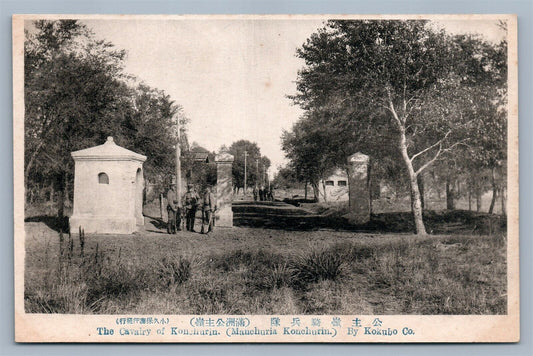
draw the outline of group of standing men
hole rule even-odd
[[[196,215],[198,208],[201,207],[202,215],[202,220],[201,233],[204,234],[213,231],[214,221],[214,213],[216,209],[216,202],[210,185],[206,187],[201,198],[192,184],[188,184],[187,191],[182,198],[182,206],[179,206],[175,186],[171,185],[167,195],[167,210],[168,216],[167,231],[170,235],[182,230],[181,229],[182,214],[184,215],[185,221],[185,227],[187,231],[196,232],[194,228]]]
[[[273,187],[267,188],[261,186],[258,190],[256,185],[253,189],[253,193],[254,201],[274,201],[274,192]]]

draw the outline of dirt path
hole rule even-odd
[[[291,231],[307,231],[317,229],[321,224],[322,217],[311,213],[301,208],[279,201],[273,202],[235,201],[232,208],[233,212],[233,222],[235,227],[274,229],[281,229]],[[166,222],[157,217],[153,217],[147,216],[147,224],[145,224],[145,231],[149,233],[166,233]],[[199,232],[201,225],[201,212],[198,211],[195,225],[195,229]]]
[[[234,222],[235,226],[273,229],[296,230],[309,230],[318,228],[321,216],[314,215],[303,209],[283,202],[264,202],[240,201],[233,204]]]

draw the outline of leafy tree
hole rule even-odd
[[[234,190],[237,190],[244,187],[245,159],[245,151],[246,153],[246,162],[247,186],[252,186],[260,183],[261,171],[258,170],[263,167],[261,165],[262,160],[260,150],[257,143],[251,142],[247,140],[240,140],[233,143],[229,148],[229,152],[234,156],[234,160],[232,168]]]
[[[433,170],[442,177],[442,182],[447,186],[447,209],[454,209],[454,195],[461,193],[450,188],[465,181],[469,191],[468,196],[472,191],[476,198],[477,211],[480,211],[481,195],[490,188],[494,191],[488,213],[492,213],[496,198],[499,193],[503,197],[506,181],[505,177],[507,154],[507,113],[506,109],[507,101],[507,63],[506,59],[507,43],[503,41],[496,45],[490,45],[482,42],[475,38],[463,36],[459,36],[455,39],[464,46],[471,48],[472,55],[483,59],[485,74],[477,75],[475,83],[468,84],[468,90],[464,90],[460,93],[461,99],[454,100],[461,103],[461,113],[468,122],[470,127],[463,134],[465,143],[456,149],[452,154],[444,155]]]
[[[315,199],[317,199],[319,194],[319,182],[329,174],[335,167],[334,161],[330,160],[324,152],[333,152],[326,149],[323,145],[327,143],[328,132],[314,123],[313,120],[303,119],[294,124],[291,131],[285,131],[282,136],[282,148],[285,152],[287,158],[291,161],[291,165],[294,169],[297,176],[303,176],[308,183],[312,186]]]
[[[160,90],[154,89],[144,84],[140,84],[131,92],[132,102],[132,113],[121,118],[117,118],[117,142],[121,142],[124,146],[129,147],[148,157],[144,165],[145,175],[158,186],[160,191],[164,191],[175,174],[175,147],[178,140],[177,121],[180,120],[180,127],[184,128],[188,121],[181,106],[173,102],[169,96]],[[188,146],[186,132],[183,128],[180,134],[180,146],[182,152],[187,152]],[[181,169],[185,170],[190,169],[185,161]]]
[[[472,101],[476,105],[472,105],[473,131],[478,134],[472,136],[470,145],[464,153],[466,166],[472,167],[478,167],[479,171],[488,170],[492,189],[492,198],[488,213],[492,213],[497,196],[500,193],[502,200],[502,214],[505,209],[504,204],[506,180],[507,158],[507,109],[507,42],[503,41],[496,46],[487,47],[484,52],[487,62],[487,68],[490,72],[491,76],[490,82],[481,83],[472,94]]]
[[[258,169],[258,174],[256,179],[257,181],[259,186],[267,187],[269,183],[268,170],[271,165],[271,162],[269,158],[265,156],[261,156],[257,163],[256,169]]]
[[[172,102],[163,92],[141,85],[132,88],[134,78],[123,73],[124,51],[115,49],[111,43],[95,39],[85,26],[73,20],[36,21],[31,29],[25,32],[25,182],[27,189],[44,181],[50,181],[58,195],[58,215],[63,216],[64,195],[73,184],[73,162],[70,152],[101,144],[107,136],[114,136],[117,143],[148,156],[145,166],[149,178],[170,171],[173,149],[177,141],[176,122],[178,116],[183,124],[187,121],[183,115],[179,115],[180,107]]]
[[[290,167],[286,166],[280,168],[276,174],[273,180],[273,184],[278,188],[287,189],[296,188],[300,188],[303,184],[297,175],[296,171]]]
[[[388,157],[401,162],[410,186],[412,208],[417,234],[426,234],[422,213],[422,204],[418,178],[427,168],[447,154],[458,151],[461,146],[466,144],[475,127],[472,117],[464,114],[472,90],[487,84],[493,86],[499,84],[491,79],[494,69],[502,65],[490,55],[492,47],[476,38],[465,36],[451,36],[442,31],[436,31],[427,26],[427,21],[413,20],[404,21],[394,20],[375,21],[363,20],[352,21],[337,20],[328,22],[326,26],[311,36],[297,52],[298,56],[305,60],[306,65],[299,73],[297,83],[298,93],[292,99],[307,112],[303,120],[295,125],[292,134],[294,146],[285,147],[289,158],[302,165],[306,160],[296,147],[329,144],[323,139],[315,143],[305,142],[300,145],[297,141],[305,136],[298,127],[324,109],[330,107],[342,106],[348,115],[338,115],[341,122],[357,120],[357,131],[352,131],[356,142],[362,138],[371,141],[380,136],[390,140],[383,147],[382,153],[388,154],[388,148],[393,148],[395,152]],[[315,182],[329,166],[329,162],[322,164],[320,155],[313,172],[306,167]],[[380,151],[363,144],[361,150],[368,150],[375,153]],[[310,129],[315,135],[313,139],[321,139],[314,128]],[[334,144],[338,149],[348,142],[343,139],[340,145]],[[374,114],[369,116],[364,115],[370,111]]]
[[[39,21],[35,23],[36,35],[27,32],[25,56],[28,60],[25,64],[25,137],[26,141],[25,160],[25,177],[27,182],[31,169],[36,169],[51,178],[59,195],[58,215],[63,216],[64,193],[67,181],[72,179],[72,161],[69,155],[71,151],[87,147],[86,143],[97,140],[102,142],[112,122],[111,118],[115,112],[128,112],[127,87],[119,80],[124,52],[113,50],[109,44],[92,40],[85,27],[74,21]]]

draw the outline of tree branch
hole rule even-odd
[[[407,86],[406,81],[406,77],[404,72],[403,94],[403,112],[404,116],[406,116],[407,110],[407,104],[408,102],[406,98],[406,88]]]
[[[414,109],[416,105],[416,102],[421,100],[414,95],[410,98],[409,98],[405,104],[405,110],[406,110],[404,114],[405,118],[406,121]],[[407,108],[411,102],[412,101],[414,101],[413,105],[411,105],[409,110],[407,112]]]
[[[441,144],[440,142],[439,144],[439,149],[433,158],[417,170],[415,173],[417,176],[425,169],[430,165],[438,158],[442,151]]]
[[[394,107],[394,104],[393,104],[390,92],[390,90],[387,86],[388,104],[388,106],[383,106],[392,113],[393,117],[397,123],[398,127],[401,128],[405,125],[399,117]]]
[[[50,155],[46,152],[41,153],[56,167],[61,168],[63,166],[61,162],[60,162],[56,159],[55,159]]]
[[[434,144],[419,152],[415,154],[410,158],[411,162],[417,157],[434,148],[442,144],[443,141],[448,137],[451,132],[451,130],[449,130],[442,139],[441,139]]]
[[[415,173],[417,175],[419,174],[436,160],[442,153],[451,151],[454,147],[461,145],[465,145],[464,140],[455,143],[448,147],[444,149],[442,149],[442,142],[439,143],[439,149],[438,151],[433,158],[417,170]]]

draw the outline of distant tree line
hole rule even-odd
[[[147,156],[144,166],[145,178],[161,187],[169,182],[175,168],[174,148],[181,134],[182,151],[187,151],[186,132],[177,133],[175,121],[179,119],[183,128],[187,122],[182,107],[172,101],[170,97],[162,91],[138,82],[133,76],[125,74],[123,70],[125,51],[116,49],[111,43],[97,39],[86,26],[75,20],[46,21],[42,20],[26,24],[24,57],[25,133],[25,153],[24,172],[27,201],[32,202],[42,199],[57,201],[58,215],[63,216],[64,202],[71,200],[74,169],[70,152],[105,143],[106,136],[113,136],[117,144]],[[41,194],[45,191],[49,192],[46,197]]]
[[[245,160],[246,162],[246,184],[247,188],[260,187],[262,186],[267,187],[269,178],[267,173],[271,163],[269,158],[261,154],[260,148],[257,143],[246,140],[238,140],[231,145],[227,151],[234,156],[234,160],[232,168],[232,175],[234,192],[238,192],[242,188],[244,191],[245,181]],[[246,154],[246,161],[245,158],[245,152]]]
[[[345,167],[348,156],[359,151],[371,157],[372,181],[382,181],[400,189],[405,188],[410,196],[413,215],[417,234],[426,234],[423,218],[425,181],[446,186],[447,208],[454,209],[454,196],[459,193],[468,195],[469,202],[474,196],[478,209],[482,193],[492,189],[491,214],[498,196],[502,197],[503,206],[506,186],[507,112],[507,44],[505,40],[495,44],[473,35],[455,35],[436,29],[427,20],[333,20],[310,36],[296,54],[306,62],[297,77],[297,93],[290,98],[305,111],[303,115],[290,130],[283,133],[282,145],[295,179],[308,183],[317,191],[321,182],[337,167]]]

